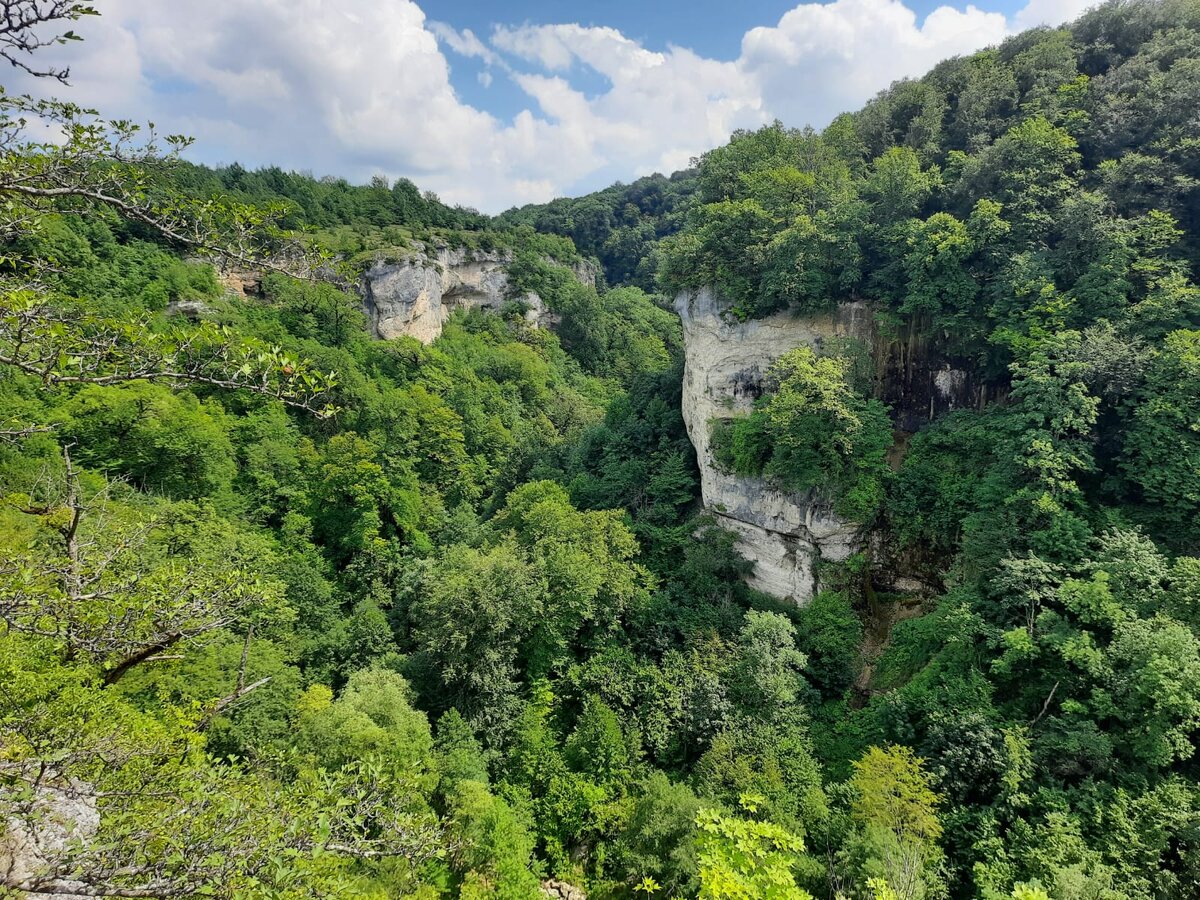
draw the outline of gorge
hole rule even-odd
[[[417,121],[428,186],[380,174],[364,184],[282,168],[192,164],[132,125],[63,101],[30,102],[7,77],[0,93],[0,817],[0,896],[313,900],[1193,900],[1200,895],[1200,47],[1199,0],[1109,0],[1067,27],[1031,29],[897,83],[820,131],[780,121],[720,134],[686,169],[487,215],[429,193],[453,123]],[[460,39],[472,67],[507,58],[519,80],[537,67],[503,32],[425,34],[433,74],[444,35]],[[0,8],[36,13],[66,55],[102,4],[0,0]],[[243,88],[280,44],[250,29],[225,81]],[[385,113],[411,135],[411,106],[388,101],[357,122],[392,163]],[[337,74],[345,57],[314,53],[303,78],[258,86],[300,92]],[[12,42],[31,19],[0,16],[0,59],[52,46]],[[574,65],[536,82],[545,103],[569,104]],[[159,46],[148,31],[137,50],[212,61],[211,47]],[[868,14],[884,0],[833,0],[803,12]],[[601,147],[632,140],[619,120],[593,120]],[[361,1],[361,29],[404,7]],[[681,87],[699,96],[731,71],[722,66]],[[320,47],[321,27],[293,10],[294,29]],[[618,45],[653,67],[661,56],[631,39]],[[653,121],[656,139],[683,141],[676,121]],[[551,189],[522,181],[510,195],[542,200]],[[554,39],[619,34],[579,24]],[[173,14],[189,4],[105,4]],[[264,4],[240,0],[197,12],[251,11]],[[530,176],[560,162],[530,158]]]

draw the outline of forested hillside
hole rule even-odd
[[[1102,900],[1197,897],[1200,883],[1200,287],[1200,2],[1108,2],[1068,28],[1035,30],[896,86],[818,134],[777,125],[735,136],[688,171],[489,218],[381,179],[365,187],[284,172],[189,166],[165,143],[67,104],[0,97],[0,896],[504,898],[992,898]],[[671,296],[714,286],[736,320],[867,301],[880,342],[865,358],[839,346],[798,350],[775,365],[753,410],[713,433],[721,465],[793,492],[814,491],[873,536],[864,553],[821,569],[819,593],[803,608],[750,590],[734,539],[700,508],[696,459],[680,413],[684,341]],[[441,245],[510,250],[512,290],[536,292],[557,317],[554,329],[532,328],[517,308],[453,315],[433,345],[372,337],[357,289],[366,265],[400,251]],[[977,400],[943,412],[896,379],[895,358],[959,372]],[[48,23],[86,33],[89,6],[63,2]],[[606,275],[596,288],[570,276],[578,256],[598,258]],[[915,586],[903,596],[882,592],[885,560]]]
[[[1105,4],[1068,29],[1031,31],[972,57],[947,61],[918,81],[901,83],[819,134],[774,127],[736,137],[699,161],[696,199],[683,230],[661,244],[660,282],[667,293],[715,284],[739,319],[786,309],[804,317],[855,299],[870,302],[880,342],[864,373],[856,358],[798,352],[781,360],[752,414],[721,425],[713,436],[719,459],[734,472],[762,475],[788,490],[818,489],[854,519],[872,524],[939,596],[897,627],[873,671],[867,703],[848,715],[838,700],[816,711],[809,728],[828,779],[870,745],[906,745],[923,758],[939,801],[941,871],[927,881],[957,896],[997,896],[1017,881],[1035,879],[1054,897],[1189,896],[1197,892],[1195,743],[1200,717],[1197,570],[1200,551],[1200,296],[1193,275],[1199,252],[1200,6],[1169,2]],[[962,378],[974,402],[942,416],[905,378],[923,366]]]
[[[544,205],[532,205],[507,211],[496,222],[508,225],[528,225],[541,232],[569,237],[580,252],[599,260],[610,283],[636,285],[650,292],[655,288],[658,263],[657,244],[661,239],[678,231],[682,226],[696,191],[696,171],[686,170],[667,177],[654,175],[639,179],[629,185],[619,185],[579,198],[561,198]]]

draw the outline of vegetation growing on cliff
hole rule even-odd
[[[110,142],[138,136],[72,108],[2,96],[0,383],[0,859],[26,836],[67,828],[76,840],[48,841],[26,869],[0,869],[0,890],[120,896],[537,898],[547,877],[585,886],[593,898],[1191,898],[1200,882],[1200,799],[1194,749],[1200,726],[1200,499],[1196,164],[1200,12],[1193,1],[1103,5],[1070,29],[1034,31],[891,90],[818,136],[774,127],[736,137],[689,172],[488,220],[397,184],[355,188],[280,172],[189,168],[152,145],[115,160]],[[680,326],[647,289],[655,257],[666,288],[718,283],[742,316],[867,297],[887,332],[918,335],[1002,400],[940,417],[914,435],[893,475],[889,414],[835,353],[785,356],[758,407],[716,441],[731,467],[834,494],[847,515],[877,517],[882,537],[932,586],[923,609],[885,634],[867,557],[821,572],[828,589],[802,610],[748,591],[732,536],[696,513],[696,467],[682,423]],[[416,240],[512,249],[514,284],[537,291],[563,319],[556,331],[530,329],[518,315],[458,315],[433,345],[372,339],[338,263]],[[615,288],[583,286],[556,263],[575,256],[600,256]],[[228,291],[219,278],[227,265],[266,271],[254,296]],[[37,116],[69,127],[65,146],[39,143],[18,120]],[[12,2],[62,21],[91,13],[86,4]]]
[[[886,406],[876,399],[864,396],[851,385],[851,359],[839,356],[820,356],[805,346],[781,356],[768,373],[766,394],[748,416],[716,422],[713,434],[713,451],[716,459],[737,474],[765,476],[791,492],[814,491],[833,498],[840,514],[855,521],[868,522],[882,504],[888,474],[887,453],[892,444],[892,428]]]

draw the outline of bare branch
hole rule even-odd
[[[247,685],[241,685],[231,694],[218,700],[214,706],[197,725],[198,730],[204,731],[214,718],[226,709],[254,691],[270,682],[274,676],[267,676]]]
[[[73,31],[53,32],[48,35],[39,33],[42,26],[74,21],[86,15],[96,15],[96,10],[91,5],[70,0],[0,0],[0,57],[15,67],[36,77],[49,77],[65,83],[69,76],[69,69],[35,69],[27,59],[40,49],[80,38]]]
[[[1060,681],[1056,681],[1052,687],[1040,711],[1030,724],[1030,727],[1036,726],[1046,714],[1050,707],[1056,692],[1060,685]]]
[[[0,442],[7,442],[14,443],[22,440],[35,434],[48,433],[54,430],[54,425],[18,425],[18,427],[12,427],[0,429]],[[10,424],[17,424],[17,423],[10,421]]]
[[[143,648],[122,660],[106,672],[103,678],[104,684],[111,685],[115,683],[132,668],[158,655],[164,650],[168,649],[176,644],[182,639],[183,635],[178,633],[169,634],[159,641]]]

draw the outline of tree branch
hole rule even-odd
[[[248,685],[240,686],[231,694],[217,701],[213,708],[203,717],[197,725],[197,730],[205,730],[214,718],[227,708],[254,691],[270,682],[274,676],[267,676]]]
[[[159,642],[147,647],[123,660],[105,674],[103,678],[104,685],[112,685],[132,668],[147,661],[156,655],[177,643],[182,638],[181,634],[176,633]]]
[[[91,5],[70,0],[0,0],[0,59],[6,60],[13,66],[35,77],[48,77],[65,83],[69,76],[69,69],[35,69],[24,58],[43,48],[80,38],[71,31],[55,33],[47,37],[35,33],[39,26],[76,20],[86,15],[96,15],[96,10]]]
[[[1037,725],[1047,712],[1061,682],[1056,681],[1048,695],[1039,713],[1030,723],[1031,728]]]

